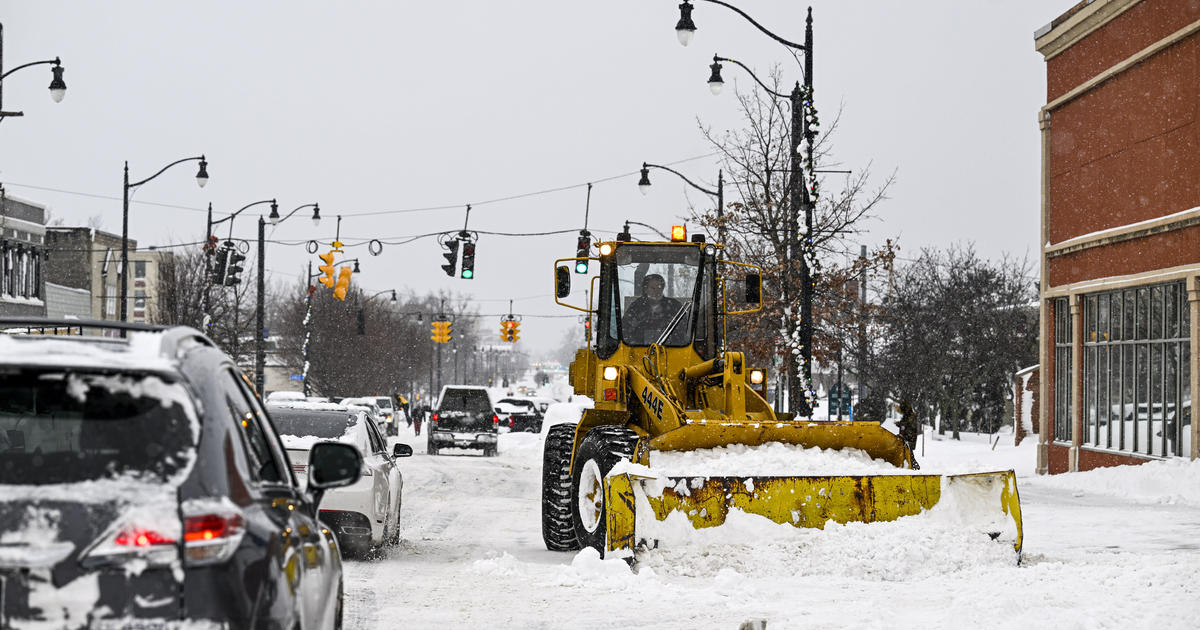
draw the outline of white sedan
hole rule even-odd
[[[359,556],[366,556],[383,546],[397,544],[400,536],[399,523],[402,501],[403,479],[396,460],[413,454],[410,446],[398,443],[389,453],[384,437],[365,412],[327,403],[288,402],[268,405],[269,413],[286,448],[294,470],[301,479],[306,478],[309,451],[316,442],[337,441],[354,445],[364,455],[361,477],[355,484],[327,491],[321,505],[320,519],[334,531],[344,549]]]

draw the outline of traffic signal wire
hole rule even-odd
[[[479,206],[507,202],[585,187],[590,183],[604,183],[641,174],[639,170],[618,174],[596,179],[591,179],[586,182],[538,190],[475,202],[470,205]],[[443,205],[387,210],[356,212],[342,212],[341,216],[374,216],[436,211],[461,208],[466,204],[456,203]],[[20,187],[105,200],[118,201],[119,197],[13,182],[5,181],[0,183],[6,186]],[[129,203],[155,206],[197,212],[207,212],[207,207],[203,208],[131,199]],[[712,152],[666,163],[669,166],[717,156],[720,152]],[[217,213],[226,217],[231,213]]]

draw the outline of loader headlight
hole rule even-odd
[[[764,370],[760,369],[752,369],[750,372],[750,382],[755,385],[759,385],[763,383],[765,379],[765,374]]]
[[[603,379],[609,381],[615,381],[618,376],[618,369],[613,366],[609,366],[604,368],[603,375]]]
[[[607,256],[611,254],[613,250],[613,245],[605,243],[600,246],[599,251],[601,256]]]

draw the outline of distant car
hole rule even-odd
[[[268,415],[234,362],[196,329],[74,320],[37,320],[41,326],[121,330],[127,337],[0,334],[0,567],[0,626],[7,628],[162,628],[195,627],[250,628],[329,628],[341,626],[342,566],[336,539],[316,518],[323,491],[357,480],[362,458],[352,447],[333,443],[314,450],[307,490],[297,482]],[[29,319],[0,318],[0,327],[11,331]]]
[[[437,456],[441,448],[462,448],[483,450],[483,456],[496,456],[498,452],[499,419],[487,388],[468,386],[443,386],[436,411],[431,415],[427,431],[428,437],[427,453]]]
[[[391,414],[386,412],[378,405],[375,397],[352,397],[350,398],[342,398],[339,404],[349,407],[357,407],[366,410],[371,418],[375,421],[380,431],[386,435],[395,435]]]
[[[504,398],[497,402],[497,407],[507,413],[511,430],[515,432],[525,432],[540,433],[544,415],[538,408],[534,401],[526,398]]]
[[[402,503],[403,477],[395,459],[412,455],[411,446],[397,443],[390,452],[382,435],[364,411],[347,408],[327,409],[328,402],[315,409],[309,403],[273,404],[269,408],[296,473],[304,473],[314,444],[332,440],[353,445],[364,455],[361,476],[351,485],[327,493],[320,514],[320,519],[331,527],[346,550],[360,557],[368,555],[374,550],[398,543],[400,535],[399,522]]]

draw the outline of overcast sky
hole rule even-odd
[[[731,91],[714,98],[705,85],[713,53],[736,58],[762,72],[789,60],[788,52],[724,6],[696,2],[696,39],[685,49],[675,39],[678,0],[512,0],[323,2],[76,2],[0,0],[5,68],[60,55],[69,91],[61,104],[50,101],[48,67],[24,69],[4,80],[4,109],[26,112],[0,124],[0,179],[13,196],[45,204],[68,225],[86,225],[95,216],[104,230],[120,235],[122,163],[129,160],[132,180],[143,179],[177,158],[206,153],[211,179],[204,190],[195,186],[195,165],[179,165],[136,192],[129,232],[142,246],[202,240],[207,203],[224,214],[257,200],[276,197],[283,212],[316,200],[325,220],[314,230],[306,210],[267,233],[273,241],[331,240],[341,213],[343,242],[384,241],[383,254],[372,258],[365,245],[348,250],[364,261],[355,281],[367,289],[453,290],[471,296],[485,313],[505,313],[510,298],[524,319],[522,345],[533,351],[555,347],[575,318],[551,299],[552,260],[573,255],[575,234],[529,237],[480,236],[474,281],[446,278],[435,238],[399,244],[412,236],[462,228],[466,203],[474,204],[469,228],[483,232],[547,232],[582,228],[587,182],[594,182],[589,228],[608,238],[628,219],[667,228],[705,198],[660,172],[648,197],[635,191],[641,161],[670,163],[713,153],[697,129],[698,120],[720,131],[741,125]],[[1036,261],[1039,213],[1039,144],[1036,113],[1045,100],[1044,60],[1033,48],[1033,32],[1072,6],[1074,0],[947,0],[911,2],[813,0],[815,102],[824,119],[843,109],[833,148],[841,169],[870,169],[878,182],[894,170],[898,179],[860,242],[871,246],[898,237],[905,258],[925,247],[971,242],[989,259],[1008,253]],[[806,2],[737,0],[735,4],[784,38],[803,42]],[[272,279],[298,282],[310,257],[302,246],[271,243],[266,262]],[[718,163],[710,156],[675,166],[698,181],[714,183]],[[257,207],[239,216],[233,234],[253,240]],[[727,66],[725,78],[748,90],[749,77]],[[793,62],[785,64],[785,78],[800,79]],[[495,200],[553,189],[560,191],[489,203]],[[482,321],[491,332],[499,318]]]

